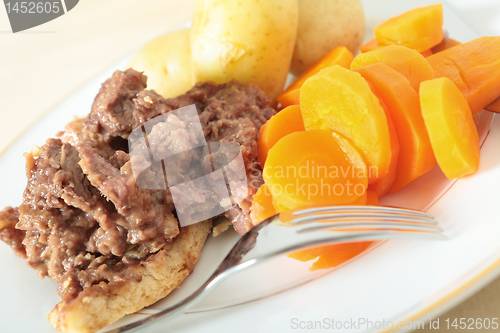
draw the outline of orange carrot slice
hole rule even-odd
[[[440,78],[422,83],[420,91],[420,97],[422,112],[436,158],[439,165],[444,173],[449,179],[453,179],[473,173],[478,169],[479,163],[479,139],[477,130],[467,102],[460,91],[452,81],[447,78]]]
[[[421,52],[422,56],[426,58],[427,57],[432,55],[433,54],[432,49],[428,49],[430,50],[427,50],[423,52]]]
[[[372,184],[370,184],[368,190],[373,193],[378,197],[380,197],[387,193],[392,186],[396,178],[397,171],[397,167],[399,158],[400,147],[398,137],[397,139],[397,134],[392,117],[388,108],[380,94],[372,83],[368,79],[367,81],[370,87],[373,92],[378,98],[381,105],[386,115],[389,129],[391,150],[392,154],[388,174],[376,182]]]
[[[255,225],[276,214],[277,213],[274,207],[271,193],[266,184],[263,184],[258,190],[254,196],[251,208],[250,217],[254,225]]]
[[[250,217],[254,225],[259,223],[272,216],[278,214],[273,204],[273,198],[271,192],[266,184],[263,184],[258,190],[254,196],[252,203]],[[350,204],[355,205],[378,205],[378,199],[376,195],[373,191],[367,191],[353,202]]]
[[[443,11],[442,4],[427,6],[414,9],[392,18],[375,27],[374,32],[375,36],[380,43],[385,44],[395,44],[405,46],[414,49],[419,52],[427,50],[440,43],[444,36],[442,28],[443,24]]]
[[[346,47],[342,46],[334,49],[312,65],[293,81],[282,94],[277,97],[277,100],[284,106],[293,105],[288,103],[298,104],[298,90],[308,78],[316,74],[323,69],[335,65],[339,65],[348,69],[353,59],[353,55]]]
[[[342,46],[336,48],[331,51],[305,71],[293,81],[287,89],[288,90],[292,90],[301,87],[306,80],[310,77],[320,72],[322,69],[336,65],[339,65],[348,69],[353,59],[353,55],[346,47]]]
[[[348,243],[335,244],[302,250],[291,253],[286,256],[304,262],[317,259],[310,268],[311,271],[321,269],[325,269],[338,266],[354,258],[368,249],[373,242],[354,242]]]
[[[369,169],[369,183],[373,183],[388,174],[391,157],[391,151],[389,131],[386,115],[377,98],[371,90],[368,84],[359,74],[337,65],[325,69],[307,80],[301,88],[301,110],[306,130],[319,129],[331,130],[339,133],[353,142],[356,147],[361,151]]]
[[[377,195],[374,191],[368,190],[367,191],[367,205],[374,206],[378,206],[379,204],[379,200]]]
[[[268,120],[260,129],[260,136],[258,140],[258,160],[261,166],[264,166],[269,150],[283,137],[291,133],[305,130],[300,107],[297,105],[292,105],[282,110]]]
[[[498,113],[500,113],[500,98],[499,98],[493,102],[493,103],[489,105],[485,108],[486,110]]]
[[[363,194],[356,200],[349,204],[354,205],[367,205],[368,199],[367,192],[366,190],[364,194]]]
[[[360,51],[363,53],[367,52],[383,47],[387,46],[388,45],[380,44],[379,41],[375,38],[372,39],[360,47]]]
[[[386,65],[381,63],[371,65],[356,69],[363,77],[374,85],[378,92],[381,98],[387,106],[392,118],[398,138],[400,149],[396,177],[390,191],[392,192],[397,191],[431,170],[435,167],[436,162],[427,132],[424,121],[421,114],[419,96],[411,87],[408,80],[402,75]]]
[[[349,141],[332,131],[320,130],[312,130],[289,134],[280,140],[270,149],[263,171],[263,177],[272,194],[274,208],[279,212],[319,204],[348,204],[354,202],[365,193],[367,185],[367,169],[364,161],[360,154]]]
[[[445,31],[441,30],[436,33],[436,34],[429,36],[425,37],[421,39],[406,43],[398,44],[398,45],[406,47],[415,50],[420,53],[425,52],[429,47],[433,48],[432,47],[438,44],[443,40],[444,36],[444,32]]]
[[[445,77],[449,78],[461,91],[468,103],[474,115],[495,101],[500,95],[500,50],[500,37],[483,37],[453,47],[428,57],[427,60],[433,68],[435,73],[436,78]]]
[[[376,63],[384,63],[406,77],[410,82],[412,87],[418,92],[419,86],[422,81],[430,80],[434,78],[434,72],[432,67],[422,55],[416,51],[402,46],[392,45],[358,55],[353,61],[351,65],[351,69],[355,69],[361,67]]]
[[[368,42],[360,47],[361,54],[362,53],[364,53],[388,46],[389,45],[384,45],[379,43],[377,39],[373,39]],[[434,48],[421,52],[422,56],[427,57],[433,54],[433,50]],[[436,47],[440,45],[438,43],[438,45]]]
[[[441,43],[440,43],[432,48],[431,50],[433,54],[435,54],[441,52],[450,48],[461,44],[461,43],[453,39],[449,38],[444,38]]]
[[[287,107],[293,105],[299,105],[300,103],[300,87],[295,89],[285,91],[282,93],[277,97],[277,101],[281,104],[282,107]]]

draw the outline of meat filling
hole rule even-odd
[[[174,215],[175,209],[170,188],[149,189],[138,186],[134,177],[127,141],[132,131],[154,117],[188,105],[196,105],[206,142],[229,142],[239,145],[248,181],[246,196],[223,214],[232,221],[237,232],[243,234],[252,226],[249,217],[252,198],[262,182],[260,167],[256,161],[259,128],[275,113],[263,92],[254,84],[244,85],[234,82],[223,85],[201,82],[185,94],[175,98],[165,99],[152,90],[146,90],[146,77],[141,73],[130,69],[124,72],[118,71],[101,86],[88,117],[71,122],[57,139],[48,139],[45,145],[26,154],[26,169],[28,181],[20,208],[7,208],[0,212],[0,239],[10,245],[18,255],[26,258],[29,265],[43,277],[47,276],[59,283],[58,292],[66,302],[74,298],[84,289],[94,284],[118,282],[141,278],[134,273],[134,268],[153,254],[169,246],[182,229]],[[182,150],[184,136],[168,132],[167,128],[158,127],[158,149]],[[202,203],[196,207],[200,210],[210,210],[216,201],[208,191],[190,191],[185,187],[186,200],[196,200]],[[200,162],[204,157],[201,153],[179,161],[178,170],[187,169],[192,161]],[[153,181],[159,171],[146,164],[145,182]]]

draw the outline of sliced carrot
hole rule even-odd
[[[353,242],[349,243],[334,244],[297,251],[286,255],[289,257],[304,262],[317,259],[310,268],[311,271],[339,266],[341,264],[346,262],[364,252],[374,242]],[[370,205],[374,206],[378,205],[378,198],[374,192],[368,190],[361,198],[351,204],[355,205]],[[356,229],[346,229],[341,231],[349,232],[356,231]]]
[[[418,92],[419,86],[422,81],[430,80],[434,78],[434,73],[433,69],[422,55],[416,51],[402,46],[392,45],[389,46],[358,55],[353,61],[351,65],[351,69],[354,69],[376,63],[384,63],[398,72],[407,78],[416,92]]]
[[[282,103],[282,106],[286,106],[294,104],[298,104],[298,99],[299,95],[298,90],[308,78],[316,74],[323,69],[335,65],[339,65],[348,69],[353,59],[353,55],[346,47],[342,46],[334,49],[328,53],[322,58],[308,68],[290,84],[284,92],[277,97],[278,102]]]
[[[293,105],[299,105],[300,103],[300,87],[295,89],[285,91],[282,93],[277,97],[277,101],[281,104],[282,107],[287,107]]]
[[[498,113],[500,113],[500,96],[499,98],[485,108],[486,110]]]
[[[375,27],[374,33],[379,43],[388,45],[393,44],[405,46],[416,50],[420,52],[427,50],[440,43],[444,36],[442,28],[443,24],[443,9],[442,4],[432,5],[413,9],[390,19]]]
[[[427,57],[432,55],[433,54],[432,49],[428,49],[430,50],[427,50],[423,52],[421,52],[422,56],[426,58]]]
[[[397,191],[431,170],[435,167],[436,162],[421,112],[418,94],[412,89],[408,80],[402,75],[385,64],[379,63],[356,69],[364,78],[372,83],[387,106],[390,112],[398,138],[400,149],[396,178],[390,190],[392,192]]]
[[[370,87],[373,92],[378,98],[381,105],[386,115],[389,129],[391,150],[392,154],[388,174],[376,182],[369,185],[369,192],[373,192],[377,197],[380,197],[387,193],[392,186],[396,178],[398,161],[399,157],[400,148],[399,141],[397,137],[397,133],[389,110],[382,97],[373,84],[368,80],[367,81]]]
[[[369,174],[369,183],[373,183],[388,174],[391,157],[391,151],[389,131],[386,115],[377,98],[371,90],[368,84],[359,74],[337,65],[325,69],[307,80],[301,88],[301,110],[306,130],[319,129],[331,130],[339,133],[353,142],[356,147],[360,150],[368,166]]]
[[[378,206],[379,204],[379,198],[375,192],[370,190],[367,190],[367,205],[374,206]]]
[[[425,52],[430,48],[438,44],[443,40],[444,36],[444,32],[445,31],[441,30],[440,31],[433,35],[425,37],[421,39],[417,40],[411,42],[398,44],[398,45],[406,47],[415,50],[420,53]]]
[[[444,173],[449,179],[453,179],[473,173],[478,169],[479,163],[479,139],[477,130],[467,102],[460,91],[452,81],[447,78],[440,78],[422,83],[420,91],[420,97],[422,112],[436,158],[439,165]]]
[[[256,193],[253,198],[251,209],[250,217],[254,225],[259,223],[272,216],[278,214],[273,204],[273,198],[271,192],[266,184],[263,184]],[[367,191],[357,199],[350,204],[354,205],[378,205],[378,199],[376,195],[373,191]]]
[[[351,203],[349,204],[354,205],[367,205],[368,200],[367,191],[365,191],[365,193],[361,195],[358,199]]]
[[[371,51],[382,47],[386,46],[388,45],[380,44],[379,41],[375,38],[372,39],[360,47],[360,51],[363,53]]]
[[[449,38],[444,38],[441,43],[440,43],[432,48],[431,50],[433,54],[441,52],[457,45],[461,44],[461,43],[453,39]]]
[[[319,204],[348,204],[354,202],[365,193],[367,185],[367,170],[365,162],[355,147],[347,140],[341,136],[331,131],[321,130],[312,130],[289,134],[277,142],[270,150],[263,171],[263,177],[272,194],[274,208],[279,212]]]
[[[276,109],[278,109],[278,106],[279,102],[275,99],[271,100],[269,103],[269,107]]]
[[[258,190],[254,196],[252,203],[250,215],[253,224],[255,225],[276,214],[277,213],[274,207],[271,193],[266,184],[263,184]]]
[[[270,217],[277,214],[277,212],[273,204],[273,198],[271,192],[266,184],[263,184],[256,193],[253,198],[251,209],[250,217],[254,226],[261,222]],[[364,191],[366,192],[357,199],[350,204],[354,205],[378,205],[378,198],[374,191]]]
[[[377,39],[373,39],[368,42],[360,47],[360,52],[364,53],[385,47],[390,45],[380,44]],[[421,52],[422,56],[427,57],[433,54],[433,49],[428,49],[428,50]]]
[[[353,55],[346,47],[342,46],[336,48],[331,51],[305,71],[292,82],[286,91],[295,89],[300,88],[307,79],[312,76],[320,72],[322,69],[336,65],[339,65],[345,68],[349,68],[351,63],[353,59]]]
[[[435,73],[436,78],[445,77],[449,78],[461,91],[468,103],[474,115],[495,101],[500,95],[500,50],[500,37],[483,37],[453,47],[428,57],[427,60],[433,68]]]
[[[261,166],[264,166],[269,150],[283,137],[291,133],[305,130],[300,107],[297,105],[292,105],[282,110],[268,120],[260,129],[260,136],[258,140],[258,160]]]
[[[304,262],[317,259],[310,268],[311,271],[321,269],[325,269],[338,266],[354,258],[368,249],[373,242],[353,242],[351,243],[347,243],[335,244],[312,248],[294,252],[287,255],[289,257]]]

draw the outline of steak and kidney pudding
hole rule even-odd
[[[140,283],[143,277],[141,268],[168,252],[188,229],[194,226],[179,227],[170,189],[147,189],[137,186],[133,175],[127,141],[131,132],[152,118],[189,105],[195,104],[206,141],[236,143],[240,148],[248,180],[248,193],[245,199],[233,205],[224,213],[239,234],[244,234],[251,226],[249,215],[253,195],[262,183],[261,170],[257,162],[257,143],[259,128],[275,113],[264,93],[254,84],[244,85],[237,82],[219,85],[208,82],[197,84],[185,94],[174,98],[165,99],[154,91],[146,89],[146,78],[142,73],[129,69],[123,72],[118,70],[102,86],[94,101],[90,114],[85,118],[72,121],[61,134],[26,154],[26,172],[28,180],[21,205],[17,208],[7,207],[0,214],[0,237],[20,256],[26,258],[28,265],[38,271],[40,277],[49,277],[58,282],[58,292],[65,304],[69,304],[83,292],[97,286],[111,295],[114,289],[128,283]],[[198,209],[210,209],[214,199],[202,192],[186,193],[186,198],[199,202]],[[158,137],[174,151],[183,141],[177,131],[167,131]],[[187,251],[186,265],[190,272],[198,256]],[[183,163],[201,163],[192,155],[189,161]],[[55,325],[65,331],[64,325]],[[205,242],[206,232],[201,242]]]

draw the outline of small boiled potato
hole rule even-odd
[[[263,89],[269,98],[273,99],[282,91],[289,69],[296,37],[298,22],[298,0],[197,0],[191,31],[191,43],[193,55],[193,70],[196,81],[213,81],[219,84],[235,79],[243,83],[253,82]]]
[[[296,75],[300,74],[309,67],[329,52],[339,46],[345,46],[354,54],[356,54],[364,38],[365,30],[365,21],[363,8],[360,0],[299,0],[299,25],[296,43],[291,68],[291,72]]]
[[[157,38],[145,45],[134,57],[127,66],[139,71],[143,71],[148,78],[147,85],[148,89],[153,89],[165,98],[177,96],[183,94],[194,85],[191,68],[191,54],[189,38],[190,33],[189,28],[171,32]]]

